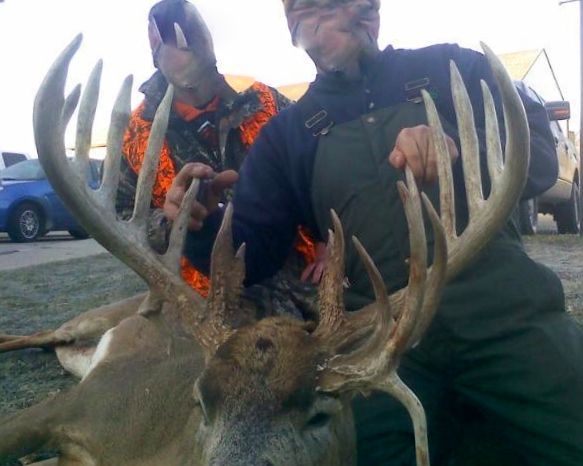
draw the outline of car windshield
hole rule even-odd
[[[26,161],[22,161],[0,171],[0,179],[5,180],[39,180],[47,178],[38,160],[28,160]]]

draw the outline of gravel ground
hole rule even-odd
[[[144,289],[142,281],[122,264],[107,253],[87,258],[43,265],[0,273],[0,331],[4,333],[23,334],[56,327],[86,309],[130,296]],[[53,353],[39,350],[27,350],[0,355],[0,416],[28,406],[75,383],[75,379],[60,368]],[[561,236],[548,234],[525,239],[525,245],[531,256],[553,269],[560,277],[564,285],[568,310],[583,325],[583,238],[569,235]]]
[[[574,235],[540,235],[525,239],[525,246],[530,256],[551,268],[560,278],[564,286],[567,310],[583,325],[583,237]]]

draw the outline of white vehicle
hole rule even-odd
[[[581,180],[579,170],[579,155],[574,143],[563,131],[558,121],[570,119],[570,109],[569,102],[565,101],[546,102],[542,97],[531,88],[521,83],[516,84],[533,99],[541,103],[547,110],[550,122],[550,127],[554,138],[559,168],[558,177],[556,184],[536,198],[521,203],[519,208],[520,224],[522,234],[532,235],[536,233],[538,213],[552,214],[557,225],[558,234],[575,234],[579,232],[579,205]]]
[[[29,158],[27,154],[20,152],[8,151],[0,150],[0,170],[1,170],[17,163],[28,159]]]

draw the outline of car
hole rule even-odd
[[[50,184],[38,159],[31,159],[14,164],[0,171],[0,231],[7,232],[10,238],[16,242],[30,242],[38,239],[50,231],[67,230],[74,238],[83,239],[88,237],[87,233],[78,223],[62,202]],[[91,159],[90,164],[90,183],[93,188],[99,187],[102,161]]]
[[[6,168],[19,162],[27,160],[29,157],[26,153],[19,152],[0,150],[0,170]]]
[[[540,103],[546,108],[549,119],[550,128],[554,138],[559,168],[558,178],[555,185],[537,197],[520,203],[519,208],[519,217],[521,233],[527,235],[535,234],[537,229],[538,213],[552,214],[559,234],[578,234],[580,229],[579,208],[581,183],[580,164],[580,155],[576,149],[573,141],[564,133],[559,121],[570,119],[570,107],[568,101],[561,101],[547,102],[533,89],[521,81],[515,84],[531,98]]]

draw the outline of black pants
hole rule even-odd
[[[491,338],[483,338],[484,323],[474,322],[477,326],[482,325],[480,338],[476,340],[460,338],[436,321],[421,344],[404,358],[399,371],[400,376],[422,401],[427,417],[431,466],[504,466],[579,466],[583,465],[583,331],[565,312],[550,312],[519,319],[512,326],[500,321],[501,332],[493,320]],[[367,399],[360,397],[354,400],[359,466],[412,466],[416,464],[412,425],[407,412],[400,404],[385,394],[375,394]]]

